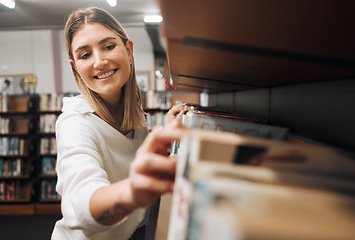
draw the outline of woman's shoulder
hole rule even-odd
[[[70,129],[74,131],[79,131],[79,129],[86,128],[92,126],[92,117],[91,117],[94,112],[93,108],[89,105],[85,99],[80,96],[74,97],[67,97],[63,98],[63,105],[62,112],[59,116],[56,122],[57,133],[59,129]]]
[[[86,100],[80,95],[79,96],[71,97],[64,97],[63,99],[63,103],[62,112],[65,113],[75,112],[83,114],[93,113],[94,111],[94,110]]]

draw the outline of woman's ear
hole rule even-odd
[[[71,59],[69,59],[69,62],[72,68],[76,71],[77,71],[75,66],[75,62]]]
[[[132,40],[128,39],[126,42],[126,48],[129,56],[130,62],[133,58],[133,44]]]

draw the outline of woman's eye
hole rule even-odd
[[[91,54],[90,53],[86,53],[81,55],[80,54],[80,59],[85,59],[89,58]]]
[[[107,50],[111,50],[115,48],[115,45],[109,45],[104,48]]]

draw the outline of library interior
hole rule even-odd
[[[184,114],[178,114],[177,119],[188,129],[180,141],[172,141],[168,158],[177,159],[173,192],[161,195],[154,236],[133,239],[176,240],[195,240],[308,239],[346,240],[355,239],[355,35],[354,1],[278,0],[264,1],[218,0],[89,0],[85,1],[55,0],[0,0],[0,239],[7,240],[36,239],[50,239],[56,222],[62,218],[61,196],[57,191],[57,160],[56,121],[62,113],[63,98],[78,98],[81,94],[75,80],[66,49],[65,24],[67,18],[74,10],[95,7],[103,9],[117,19],[133,43],[135,74],[148,131],[153,132],[167,125],[169,111],[174,105],[186,103]]]

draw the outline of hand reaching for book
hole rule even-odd
[[[168,123],[172,122],[178,115],[182,115],[186,113],[188,110],[186,104],[187,103],[181,103],[183,104],[174,105],[168,112]]]
[[[180,140],[183,134],[185,129],[179,121],[174,120],[165,127],[150,134],[148,136],[137,152],[135,160],[132,163],[130,169],[130,174],[129,179],[131,187],[133,201],[137,207],[146,207],[151,205],[160,195],[173,190],[176,166],[176,160],[168,157],[168,152],[172,141]]]

